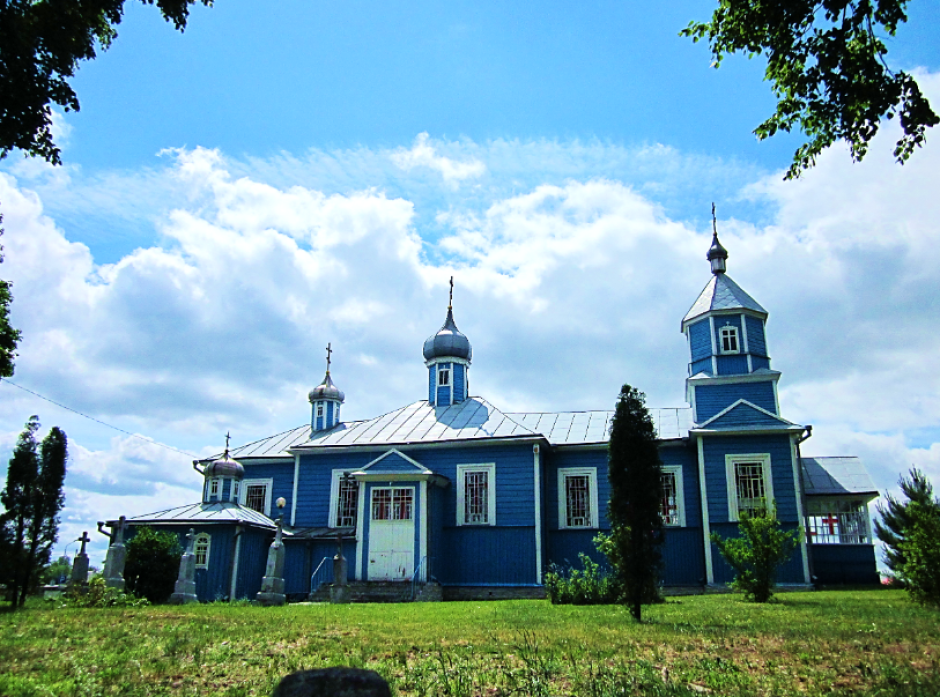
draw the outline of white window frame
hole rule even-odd
[[[344,473],[357,471],[354,467],[344,469],[333,469],[332,473],[330,497],[330,503],[329,526],[335,528],[340,527],[338,517],[338,510],[340,483]],[[356,525],[358,525],[359,507],[358,498],[362,496],[362,484],[360,481],[356,507]]]
[[[443,368],[439,367],[437,371],[437,387],[450,387],[452,382],[451,379],[451,368]]]
[[[211,500],[220,498],[222,481],[220,477],[212,477],[208,483],[208,498]]]
[[[597,476],[597,468],[589,467],[558,468],[558,497],[559,529],[595,529],[599,527]],[[588,525],[568,525],[567,506],[567,488],[566,479],[572,476],[588,476],[589,497],[588,502],[590,507],[589,514],[590,519]]]
[[[719,339],[720,353],[726,355],[741,353],[741,337],[738,328],[732,325],[728,324],[723,326],[719,327]],[[724,335],[726,331],[729,333],[729,337],[733,338],[735,347],[733,350],[729,349],[725,350],[725,337]]]
[[[195,568],[203,569],[207,569],[209,563],[211,547],[211,536],[207,533],[202,532],[196,535],[193,540],[193,551],[195,562]],[[202,564],[198,561],[199,557],[198,550],[199,546],[202,541],[205,541],[205,560]]]
[[[316,414],[317,418],[325,417],[325,409],[324,402],[320,401],[316,403]]]
[[[686,527],[686,518],[684,498],[683,473],[683,469],[681,466],[672,465],[668,466],[662,466],[661,470],[663,474],[673,474],[676,487],[676,502],[678,518],[678,523],[670,524],[663,518],[664,525],[668,527]]]
[[[457,464],[457,526],[496,526],[496,492],[495,463],[481,463],[479,464]],[[485,472],[487,476],[487,522],[466,522],[466,474]]]
[[[239,500],[239,496],[241,481],[237,479],[233,479],[231,487],[230,501],[236,502]]]
[[[239,504],[243,506],[247,506],[246,501],[247,494],[249,487],[263,485],[266,487],[265,492],[265,500],[263,514],[270,517],[273,482],[272,478],[264,479],[247,479],[243,480],[239,497]]]
[[[726,475],[728,498],[729,521],[736,522],[740,520],[740,515],[736,476],[736,464],[760,463],[764,489],[764,499],[768,506],[774,499],[771,465],[771,456],[767,453],[752,453],[750,454],[730,454],[725,456],[726,466]]]

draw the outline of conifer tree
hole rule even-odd
[[[660,508],[662,497],[661,463],[653,423],[645,404],[645,394],[625,383],[621,389],[611,429],[608,454],[609,478],[611,489],[607,515],[612,528],[609,560],[623,588],[623,598],[637,622],[641,620],[641,605],[660,601],[659,582],[661,568],[662,522]]]
[[[902,476],[898,482],[901,490],[907,501],[900,501],[889,494],[886,497],[886,505],[879,504],[877,508],[880,518],[874,525],[877,537],[884,543],[884,557],[886,565],[895,576],[903,580],[903,572],[905,557],[902,546],[905,536],[905,529],[911,526],[913,519],[911,507],[915,503],[940,511],[940,501],[934,497],[933,488],[926,475],[915,467],[911,469],[908,477]]]
[[[63,487],[67,456],[67,438],[59,428],[53,427],[37,448],[36,433],[40,426],[37,416],[31,416],[19,438],[8,468],[6,484],[0,496],[4,511],[0,517],[0,565],[14,607],[22,606],[30,589],[38,583],[42,569],[48,564],[52,545],[57,540],[58,514],[64,503]]]

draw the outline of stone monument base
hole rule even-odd
[[[176,581],[174,592],[170,597],[170,604],[186,604],[199,602],[195,590],[195,582],[191,581]]]
[[[286,596],[284,593],[284,579],[276,577],[263,577],[262,582],[261,591],[256,595],[256,600],[259,605],[266,606],[277,606],[285,604],[286,600]]]
[[[350,597],[350,590],[348,585],[332,585],[330,588],[330,602],[336,604],[343,604],[351,602]]]

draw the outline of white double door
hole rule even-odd
[[[409,580],[414,573],[415,531],[415,487],[372,487],[370,498],[370,518],[368,568],[368,580]]]

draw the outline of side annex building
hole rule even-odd
[[[543,575],[551,565],[568,566],[582,552],[602,561],[591,540],[607,529],[607,442],[613,412],[507,413],[469,390],[472,344],[456,327],[451,302],[442,328],[424,342],[423,355],[428,372],[427,397],[372,419],[344,423],[339,415],[346,396],[331,379],[329,357],[324,380],[310,392],[311,423],[192,464],[205,479],[200,503],[127,518],[128,536],[141,525],[185,535],[192,528],[196,594],[201,601],[254,598],[261,588],[268,550],[281,517],[284,557],[284,592],[291,601],[317,597],[318,589],[332,583],[332,559],[340,546],[348,562],[348,582],[403,582],[401,588],[433,587],[444,600],[543,596]],[[773,499],[784,528],[804,527],[803,542],[777,578],[781,586],[878,583],[868,504],[878,495],[862,463],[855,457],[803,457],[800,450],[813,428],[787,421],[780,412],[776,386],[782,373],[772,369],[766,338],[767,311],[726,274],[727,253],[714,234],[708,255],[713,275],[680,323],[690,352],[686,394],[689,408],[650,409],[658,435],[664,488],[661,511],[665,526],[663,582],[666,592],[700,592],[726,585],[734,576],[709,539],[710,534],[735,535],[739,514]]]

